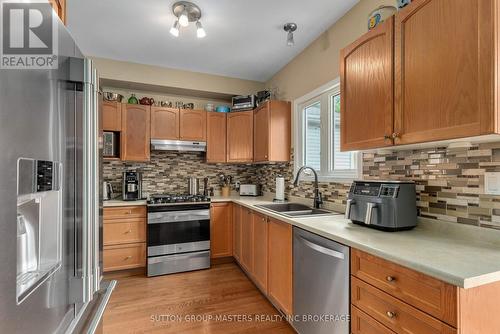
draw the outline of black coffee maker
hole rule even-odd
[[[123,192],[122,196],[124,201],[131,201],[138,200],[142,199],[142,173],[138,171],[127,171],[123,172],[123,183],[122,192]]]

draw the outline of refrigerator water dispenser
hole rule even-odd
[[[61,249],[62,235],[61,206],[60,173],[61,169],[59,163],[51,161],[45,161],[20,158],[18,162],[17,217],[17,271],[16,280],[17,304],[21,303],[34,291],[57,271],[61,265]]]

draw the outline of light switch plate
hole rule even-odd
[[[484,176],[484,184],[485,194],[496,195],[500,195],[500,172],[486,172]]]

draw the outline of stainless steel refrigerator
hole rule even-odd
[[[97,76],[91,61],[84,57],[61,22],[57,23],[57,69],[0,69],[0,333],[93,333],[98,331],[103,313],[116,282],[102,282],[102,216],[101,163],[100,97]]]

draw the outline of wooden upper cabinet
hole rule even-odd
[[[207,112],[207,153],[206,158],[208,163],[222,163],[226,162],[226,114],[224,113],[211,112]]]
[[[64,24],[65,26],[66,24],[66,0],[48,0],[50,4],[61,20]]]
[[[396,144],[405,144],[473,136],[495,132],[493,103],[495,98],[494,81],[495,74],[494,55],[494,30],[495,0],[415,0],[396,15],[395,32],[395,124]]]
[[[254,162],[267,162],[269,161],[280,162],[290,161],[291,133],[291,109],[290,102],[282,101],[268,101],[254,110]]]
[[[207,113],[205,110],[181,109],[180,112],[180,140],[205,141],[206,139],[206,121]]]
[[[179,109],[175,108],[155,107],[151,107],[151,139],[172,140],[178,140],[179,136],[180,118]]]
[[[293,288],[292,281],[293,256],[292,241],[292,227],[290,224],[271,219],[268,223],[268,296],[287,314],[293,314],[292,304],[293,305],[292,292]]]
[[[393,132],[393,41],[394,19],[390,18],[364,35],[349,46],[341,50],[340,57],[341,97],[341,150],[349,150],[366,149],[393,145],[392,140],[388,139]]]
[[[150,106],[134,104],[124,104],[122,107],[122,125],[121,146],[122,160],[127,161],[149,161],[150,157]]]
[[[210,239],[211,258],[228,257],[233,255],[233,232],[232,209],[231,203],[213,203],[211,206],[210,233]]]
[[[244,111],[242,112],[232,112],[227,115],[227,162],[253,162],[253,115],[254,115],[253,111]]]
[[[253,223],[253,257],[254,261],[253,272],[253,277],[256,283],[263,292],[267,295],[268,283],[268,228],[267,217],[254,211],[252,215]]]
[[[108,101],[104,101],[102,105],[102,125],[103,131],[122,131],[122,104],[117,102]]]

